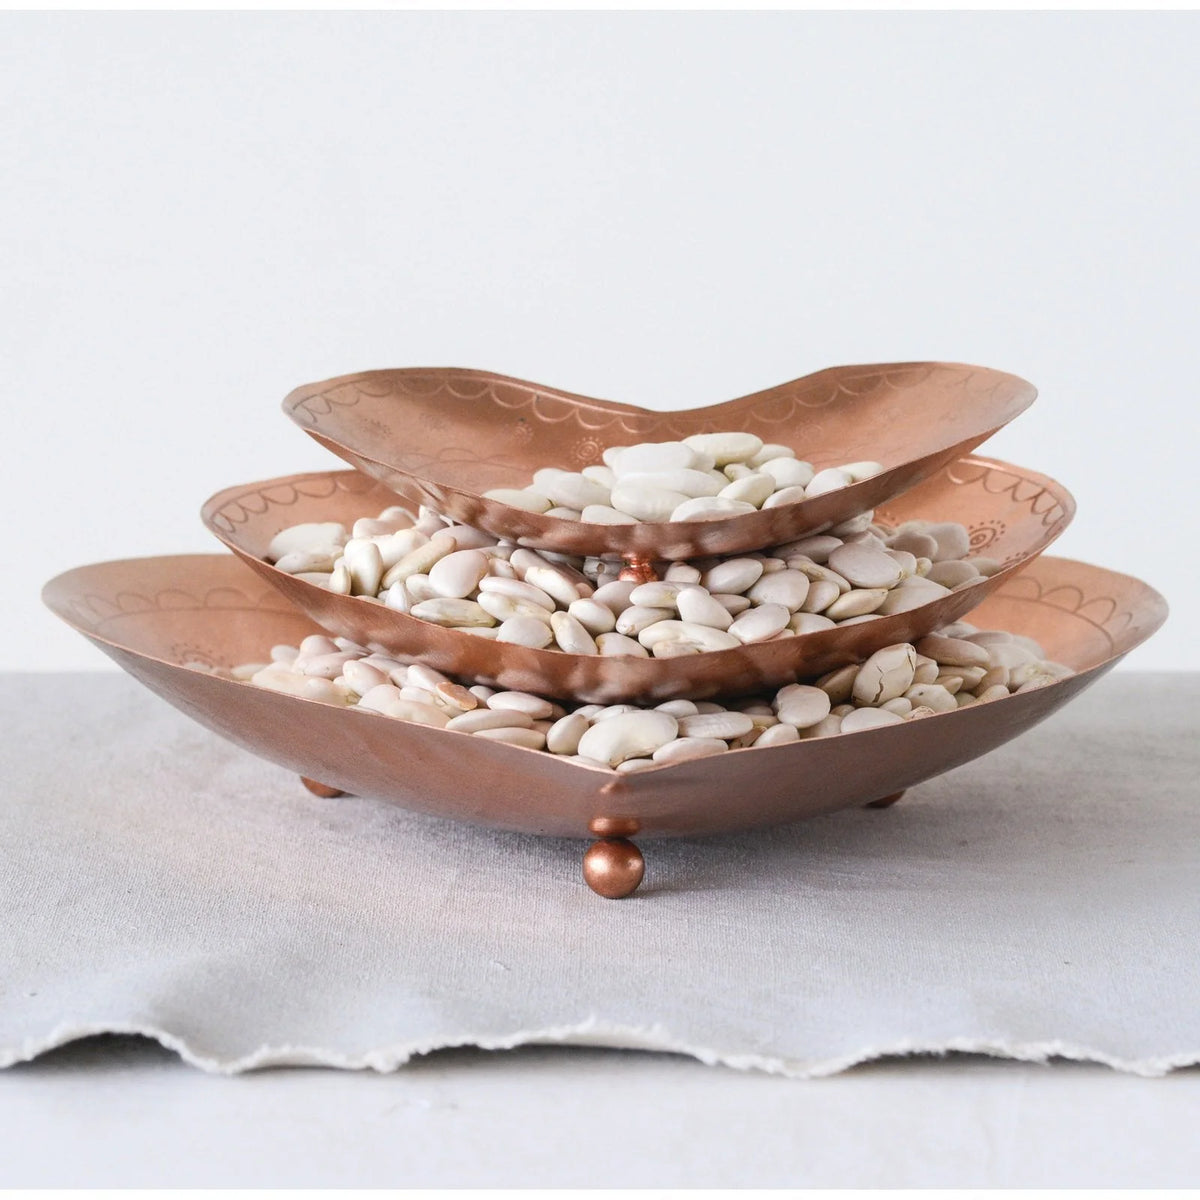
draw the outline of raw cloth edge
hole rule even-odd
[[[265,1045],[246,1055],[226,1061],[203,1054],[181,1037],[161,1028],[125,1022],[62,1023],[43,1038],[30,1038],[18,1049],[0,1049],[0,1069],[28,1062],[54,1049],[88,1037],[106,1034],[142,1036],[178,1055],[183,1062],[211,1074],[234,1075],[265,1068],[309,1066],[393,1073],[411,1060],[440,1050],[467,1047],[490,1051],[510,1050],[527,1045],[564,1045],[663,1052],[692,1057],[705,1064],[806,1080],[831,1076],[867,1062],[885,1058],[966,1053],[1045,1065],[1055,1058],[1104,1065],[1118,1071],[1148,1078],[1162,1077],[1175,1070],[1200,1064],[1200,1050],[1131,1060],[1099,1050],[1054,1039],[1027,1042],[975,1037],[956,1037],[928,1043],[904,1039],[824,1059],[808,1060],[713,1049],[682,1041],[658,1024],[645,1029],[603,1022],[593,1017],[574,1024],[488,1035],[449,1035],[392,1045],[356,1054],[305,1046]]]

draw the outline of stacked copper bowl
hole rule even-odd
[[[425,812],[529,833],[589,838],[584,876],[601,895],[626,895],[641,882],[644,859],[631,839],[727,832],[855,806],[882,806],[910,786],[987,752],[1050,715],[1154,632],[1166,617],[1164,599],[1136,578],[1042,554],[1072,519],[1075,504],[1064,488],[1046,475],[970,453],[985,439],[1027,408],[1037,393],[1026,381],[994,370],[942,362],[838,367],[716,406],[658,413],[479,371],[422,368],[368,372],[301,387],[283,402],[289,418],[354,469],[296,475],[228,488],[205,503],[202,519],[233,554],[125,560],[77,568],[48,583],[43,595],[51,608],[151,689],[219,734],[296,772],[319,794],[377,796]],[[270,540],[289,525],[373,517],[399,498],[534,549],[622,559],[628,578],[651,578],[658,562],[756,551],[820,531],[869,509],[890,526],[911,519],[959,522],[968,528],[972,553],[1000,561],[998,571],[908,612],[770,642],[676,658],[615,658],[542,650],[470,636],[279,571],[267,558]],[[910,722],[669,764],[625,775],[547,753],[265,690],[214,672],[261,658],[266,647],[325,631],[405,662],[423,662],[457,678],[572,701],[602,704],[743,696],[810,679],[898,642],[912,641],[970,613],[973,624],[1028,635],[1075,673],[1048,686]],[[857,459],[876,459],[884,470],[843,489],[795,503],[715,520],[596,526],[515,508],[483,495],[492,489],[524,486],[538,467],[582,468],[610,447],[718,431],[746,431],[793,448],[817,468]]]

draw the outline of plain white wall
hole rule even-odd
[[[1146,577],[1172,601],[1172,620],[1129,664],[1144,668],[1200,667],[1195,532],[1183,488],[1196,480],[1196,358],[1200,266],[1196,15],[1065,14],[8,14],[0,19],[0,225],[8,550],[1,613],[4,667],[100,668],[108,661],[40,607],[37,590],[50,575],[86,560],[216,548],[196,517],[201,500],[224,485],[333,463],[280,415],[278,401],[295,384],[372,366],[479,366],[588,393],[667,409],[713,402],[838,363],[943,358],[1008,368],[1038,384],[1040,401],[986,449],[1051,473],[1075,491],[1080,513],[1056,550]]]

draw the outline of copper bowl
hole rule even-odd
[[[891,797],[908,787],[977,757],[1024,732],[1073,698],[1160,627],[1168,611],[1162,596],[1137,579],[1075,561],[1044,557],[986,599],[971,617],[976,624],[1026,634],[1079,673],[1040,689],[903,724],[773,747],[732,750],[722,755],[625,775],[564,761],[554,755],[275,693],[180,664],[196,661],[216,668],[262,659],[271,644],[295,642],[319,628],[233,556],[215,555],[150,558],[93,564],[69,571],[47,584],[42,595],[49,607],[149,688],[209,728],[250,750],[337,791],[383,798],[425,813],[535,834],[606,837],[699,835],[783,822]],[[604,894],[623,894],[634,875],[640,880],[640,855],[630,842],[609,840],[591,849],[589,882]]]
[[[965,454],[1026,409],[1037,395],[1033,386],[1018,377],[982,367],[926,362],[836,367],[724,403],[686,411],[659,412],[578,395],[484,371],[450,368],[379,370],[339,377],[295,389],[283,402],[284,411],[318,442],[396,493],[497,535],[516,538],[526,545],[579,554],[611,554],[632,557],[685,558],[745,551],[785,542],[879,506]],[[598,461],[605,447],[643,441],[664,441],[715,430],[741,430],[790,447],[819,469],[862,459],[883,462],[884,472],[847,488],[798,503],[715,521],[604,526],[547,518],[481,496],[492,488],[525,486],[538,467],[577,469]]]
[[[349,527],[357,517],[375,515],[395,499],[382,485],[354,472],[329,472],[292,476],[226,489],[203,505],[203,520],[214,534],[274,586],[327,629],[363,644],[494,685],[596,703],[654,702],[676,697],[699,699],[775,688],[866,657],[881,646],[916,638],[959,617],[1048,547],[1069,523],[1076,507],[1070,494],[1050,477],[991,459],[971,457],[942,468],[932,477],[878,511],[890,523],[919,518],[960,521],[969,528],[973,552],[999,559],[1005,565],[1000,573],[911,611],[783,640],[671,659],[608,658],[534,649],[493,641],[439,626],[359,598],[342,596],[277,570],[262,557],[274,535],[286,526],[307,521],[341,521]]]

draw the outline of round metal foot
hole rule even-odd
[[[870,809],[882,809],[890,807],[900,800],[906,791],[902,790],[882,798],[868,803],[864,807]]]
[[[652,560],[648,557],[636,555],[630,555],[625,558],[623,567],[618,576],[619,580],[640,584],[657,581],[658,577]]]
[[[634,843],[624,838],[606,838],[594,842],[583,855],[583,875],[588,886],[599,895],[611,899],[623,898],[632,894],[643,880],[645,864],[643,855]]]
[[[308,791],[321,798],[337,798],[346,794],[343,790],[329,786],[309,778],[301,776],[300,781]]]

